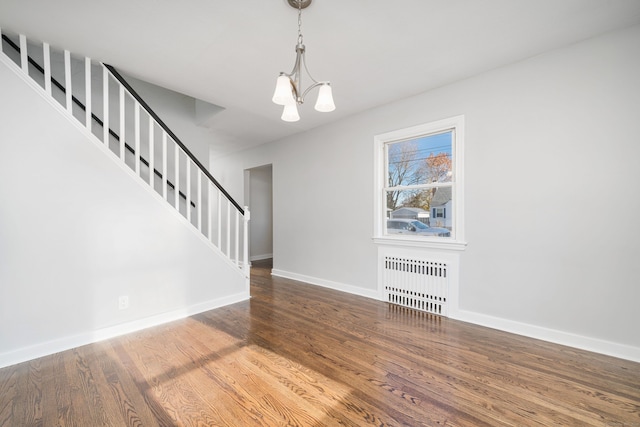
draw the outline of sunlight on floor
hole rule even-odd
[[[193,342],[189,349],[180,345],[180,340],[159,342],[153,339],[153,335],[143,338],[146,351],[143,366],[148,367],[142,374],[155,400],[160,403],[171,418],[184,420],[194,416],[195,407],[210,406],[211,416],[220,420],[235,419],[240,414],[229,412],[231,408],[242,408],[254,419],[272,418],[278,414],[279,418],[268,420],[276,423],[285,420],[298,425],[316,425],[337,412],[350,400],[351,388],[279,354],[255,344],[249,344],[225,332],[192,319],[187,319],[188,327],[201,341]],[[173,395],[178,391],[187,398],[179,405],[167,402],[166,396]],[[163,336],[170,336],[174,332],[170,326]]]

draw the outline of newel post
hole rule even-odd
[[[248,207],[244,205],[244,216],[243,220],[244,224],[243,235],[243,268],[245,276],[247,280],[247,286],[249,286],[250,271],[249,252],[249,230],[248,226],[250,219],[250,212]]]

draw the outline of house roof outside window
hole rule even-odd
[[[442,206],[451,201],[452,197],[452,191],[451,187],[437,187],[436,191],[431,200],[430,206],[435,207]]]

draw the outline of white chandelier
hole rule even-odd
[[[307,68],[305,58],[305,47],[303,43],[303,38],[301,30],[301,21],[302,9],[308,7],[312,0],[288,0],[288,3],[293,7],[298,9],[298,39],[296,47],[296,60],[292,71],[288,73],[281,72],[277,79],[276,88],[272,100],[276,104],[284,106],[283,113],[281,117],[282,121],[294,122],[300,119],[297,108],[297,104],[303,104],[305,97],[310,90],[319,86],[319,92],[315,107],[316,110],[322,112],[329,112],[335,110],[335,105],[333,99],[331,86],[329,81],[318,81],[313,78]],[[302,67],[313,84],[302,92]]]

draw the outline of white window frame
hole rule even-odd
[[[374,232],[373,239],[375,243],[379,244],[454,250],[464,250],[467,244],[464,238],[464,115],[453,117],[390,132],[374,136]],[[386,208],[387,167],[385,151],[387,144],[452,130],[454,130],[454,137],[452,143],[453,171],[452,183],[453,217],[453,228],[451,237],[447,238],[437,237],[427,237],[385,234]]]

